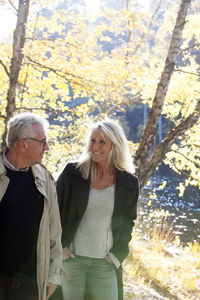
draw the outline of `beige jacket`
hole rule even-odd
[[[57,198],[56,187],[54,182],[48,170],[40,165],[32,165],[32,170],[36,185],[38,189],[44,196],[44,207],[39,230],[37,246],[37,279],[39,296],[39,300],[46,300],[46,286],[48,282],[56,284],[61,284],[61,279],[60,277],[62,261],[61,231],[59,211],[57,202]],[[0,202],[7,188],[9,183],[9,179],[6,175],[6,171],[2,159],[2,152],[0,155]]]

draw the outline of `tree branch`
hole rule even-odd
[[[70,77],[72,77],[80,79],[81,80],[85,80],[82,77],[77,76],[70,73],[64,73],[63,71],[56,69],[52,67],[46,66],[40,63],[35,61],[29,57],[27,56],[26,58],[31,62],[33,66],[37,66],[43,69],[45,69],[54,73],[59,77],[60,77],[66,80],[71,82],[73,80]],[[73,83],[79,84],[81,86],[85,87],[86,83],[82,83],[74,80]],[[90,82],[91,81],[87,80],[86,81]],[[69,77],[67,77],[68,75]]]
[[[32,107],[30,108],[24,107],[23,106],[18,109],[19,110],[24,110],[31,111],[35,110],[44,111],[50,113],[54,113],[58,115],[61,114],[69,113],[70,111],[71,110],[66,110],[52,109],[40,107]]]
[[[10,77],[10,74],[6,66],[0,58],[0,63],[3,67],[8,77]]]
[[[17,8],[16,8],[11,0],[9,0],[9,3],[14,10],[17,15],[18,11]]]
[[[4,120],[6,119],[6,116],[0,114],[0,118]]]
[[[200,168],[200,164],[199,164],[194,160],[189,159],[188,156],[186,156],[182,153],[179,151],[173,149],[173,150],[170,151],[173,152],[180,154],[182,156],[188,161],[194,164],[196,166],[194,167]]]
[[[161,6],[163,0],[160,0],[153,14],[152,15],[150,22],[147,28],[149,29],[152,25],[153,23],[153,21],[155,17]],[[134,52],[133,50],[133,55],[135,55],[138,49],[141,45],[141,44],[143,41],[147,33],[146,32],[142,32],[144,33],[142,34],[140,42],[136,45]]]
[[[148,159],[149,153],[151,149],[152,143],[157,131],[159,119],[160,115],[161,115],[165,98],[168,88],[174,69],[176,57],[179,50],[182,36],[182,32],[184,27],[188,9],[191,0],[182,0],[180,6],[177,17],[170,44],[163,71],[159,82],[156,91],[153,101],[152,106],[149,113],[147,121],[146,126],[142,135],[140,144],[136,152],[135,157],[135,163],[138,167],[138,171],[141,171],[144,175],[144,179],[146,176],[142,169],[146,169],[146,162]],[[143,180],[146,181],[146,179]]]
[[[186,178],[190,178],[189,177],[193,180],[198,181],[199,179],[200,178],[196,178],[185,172],[181,169],[178,168],[174,163],[173,161],[172,163],[174,167],[178,172],[178,173],[182,173],[180,174],[182,175]]]
[[[192,75],[199,77],[200,77],[200,74],[195,73],[186,71],[179,69],[174,69],[175,72],[179,72]]]
[[[193,44],[192,46],[182,49],[177,55],[177,59],[183,52],[190,51],[188,50],[192,49],[196,47],[200,47],[200,46],[199,42],[198,44]]]
[[[106,105],[103,107],[101,112],[100,113],[100,114],[103,113],[109,116],[110,115],[112,114],[114,110],[118,107],[118,103],[115,103],[117,104],[110,106],[112,107],[107,107]],[[132,98],[126,99],[125,94],[123,99],[124,104],[128,102],[130,103],[130,102],[134,103],[133,102],[138,100],[141,96],[141,93],[139,92],[134,95],[132,95]]]
[[[71,73],[64,73],[62,70],[56,69],[52,67],[46,66],[40,63],[35,61],[31,58],[28,56],[25,57],[28,59],[31,63],[32,61],[33,66],[37,66],[41,68],[45,69],[54,73],[58,76],[66,80],[74,83],[79,85],[83,87],[89,87],[88,84],[98,85],[106,87],[109,87],[109,85],[95,81],[83,78],[83,77],[75,75]],[[72,82],[72,78],[79,79],[82,81],[82,82],[74,80]]]
[[[200,117],[200,100],[199,100],[193,113],[191,114],[186,118],[181,121],[180,124],[171,129],[162,141],[156,148],[153,153],[151,157],[146,160],[145,163],[144,167],[140,170],[139,178],[142,186],[147,182],[148,178],[152,176],[154,173],[156,169],[161,163],[165,156],[167,152],[170,152],[172,144],[176,141],[178,137],[183,136],[186,140],[185,132],[189,129],[193,127],[199,119]]]

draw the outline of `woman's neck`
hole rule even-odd
[[[109,175],[107,176],[111,176],[115,173],[114,172],[113,168],[97,168],[97,173],[96,177],[99,177],[101,180],[104,176]]]
[[[98,189],[102,189],[106,187],[115,183],[115,172],[114,168],[110,166],[109,168],[107,165],[107,167],[100,165],[102,166],[97,166],[97,172],[96,176],[92,182],[91,181],[91,186]]]

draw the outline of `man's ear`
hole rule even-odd
[[[26,150],[27,146],[27,141],[22,139],[20,139],[17,144],[16,147],[20,150],[24,152]]]

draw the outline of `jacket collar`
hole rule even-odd
[[[5,165],[4,167],[3,160],[3,155],[4,154],[0,153],[0,174],[2,174],[6,172]]]
[[[11,170],[21,172],[28,172],[29,168],[30,167],[26,167],[23,169],[19,169],[21,170],[17,169],[10,161],[9,162],[6,156],[7,149],[5,149],[2,154],[2,158],[3,162],[4,165]]]
[[[33,175],[35,178],[37,180],[45,182],[45,167],[41,166],[43,165],[37,164],[35,166],[34,164],[31,168],[33,173]]]
[[[35,183],[38,190],[44,195],[47,200],[48,198],[46,187],[46,174],[45,167],[42,166],[38,164],[31,167],[33,174],[33,175],[35,179]],[[3,161],[3,155],[1,151],[0,156],[0,175],[2,174],[6,174],[6,170]]]
[[[45,181],[44,174],[44,170],[42,166],[38,164],[36,165],[35,165],[31,167],[33,172],[34,177],[37,179],[37,178],[42,181]],[[5,173],[6,171],[3,161],[3,151],[1,151],[0,154],[0,174]]]
[[[47,198],[47,192],[45,186],[46,177],[45,174],[45,168],[38,164],[31,167],[33,174],[33,175],[35,179],[36,186],[41,193]],[[2,174],[6,174],[6,170],[3,161],[3,155],[1,151],[0,156],[0,175]]]
[[[46,176],[45,171],[46,169],[42,166],[38,164],[31,167],[33,174],[33,175],[35,179],[35,183],[38,190],[44,195],[47,200],[48,198],[48,190],[46,188]]]
[[[90,187],[90,179],[84,180],[81,175],[81,174],[76,171],[75,174],[71,173],[71,179],[72,185],[74,188],[75,196],[75,200],[77,204],[77,207],[81,216],[82,216],[87,206],[88,202]],[[115,194],[115,198],[114,215],[119,213],[121,214],[127,208],[129,200],[128,191],[128,189],[127,172],[116,170],[116,177]]]
[[[31,168],[33,172],[34,177],[37,178],[42,181],[45,181],[44,176],[44,170],[42,166],[38,164],[37,164],[33,166],[31,166]],[[5,152],[7,148],[8,147],[4,147],[4,148],[0,150],[0,174],[5,173],[3,172],[7,172],[6,171],[3,161],[3,153],[5,153]]]

